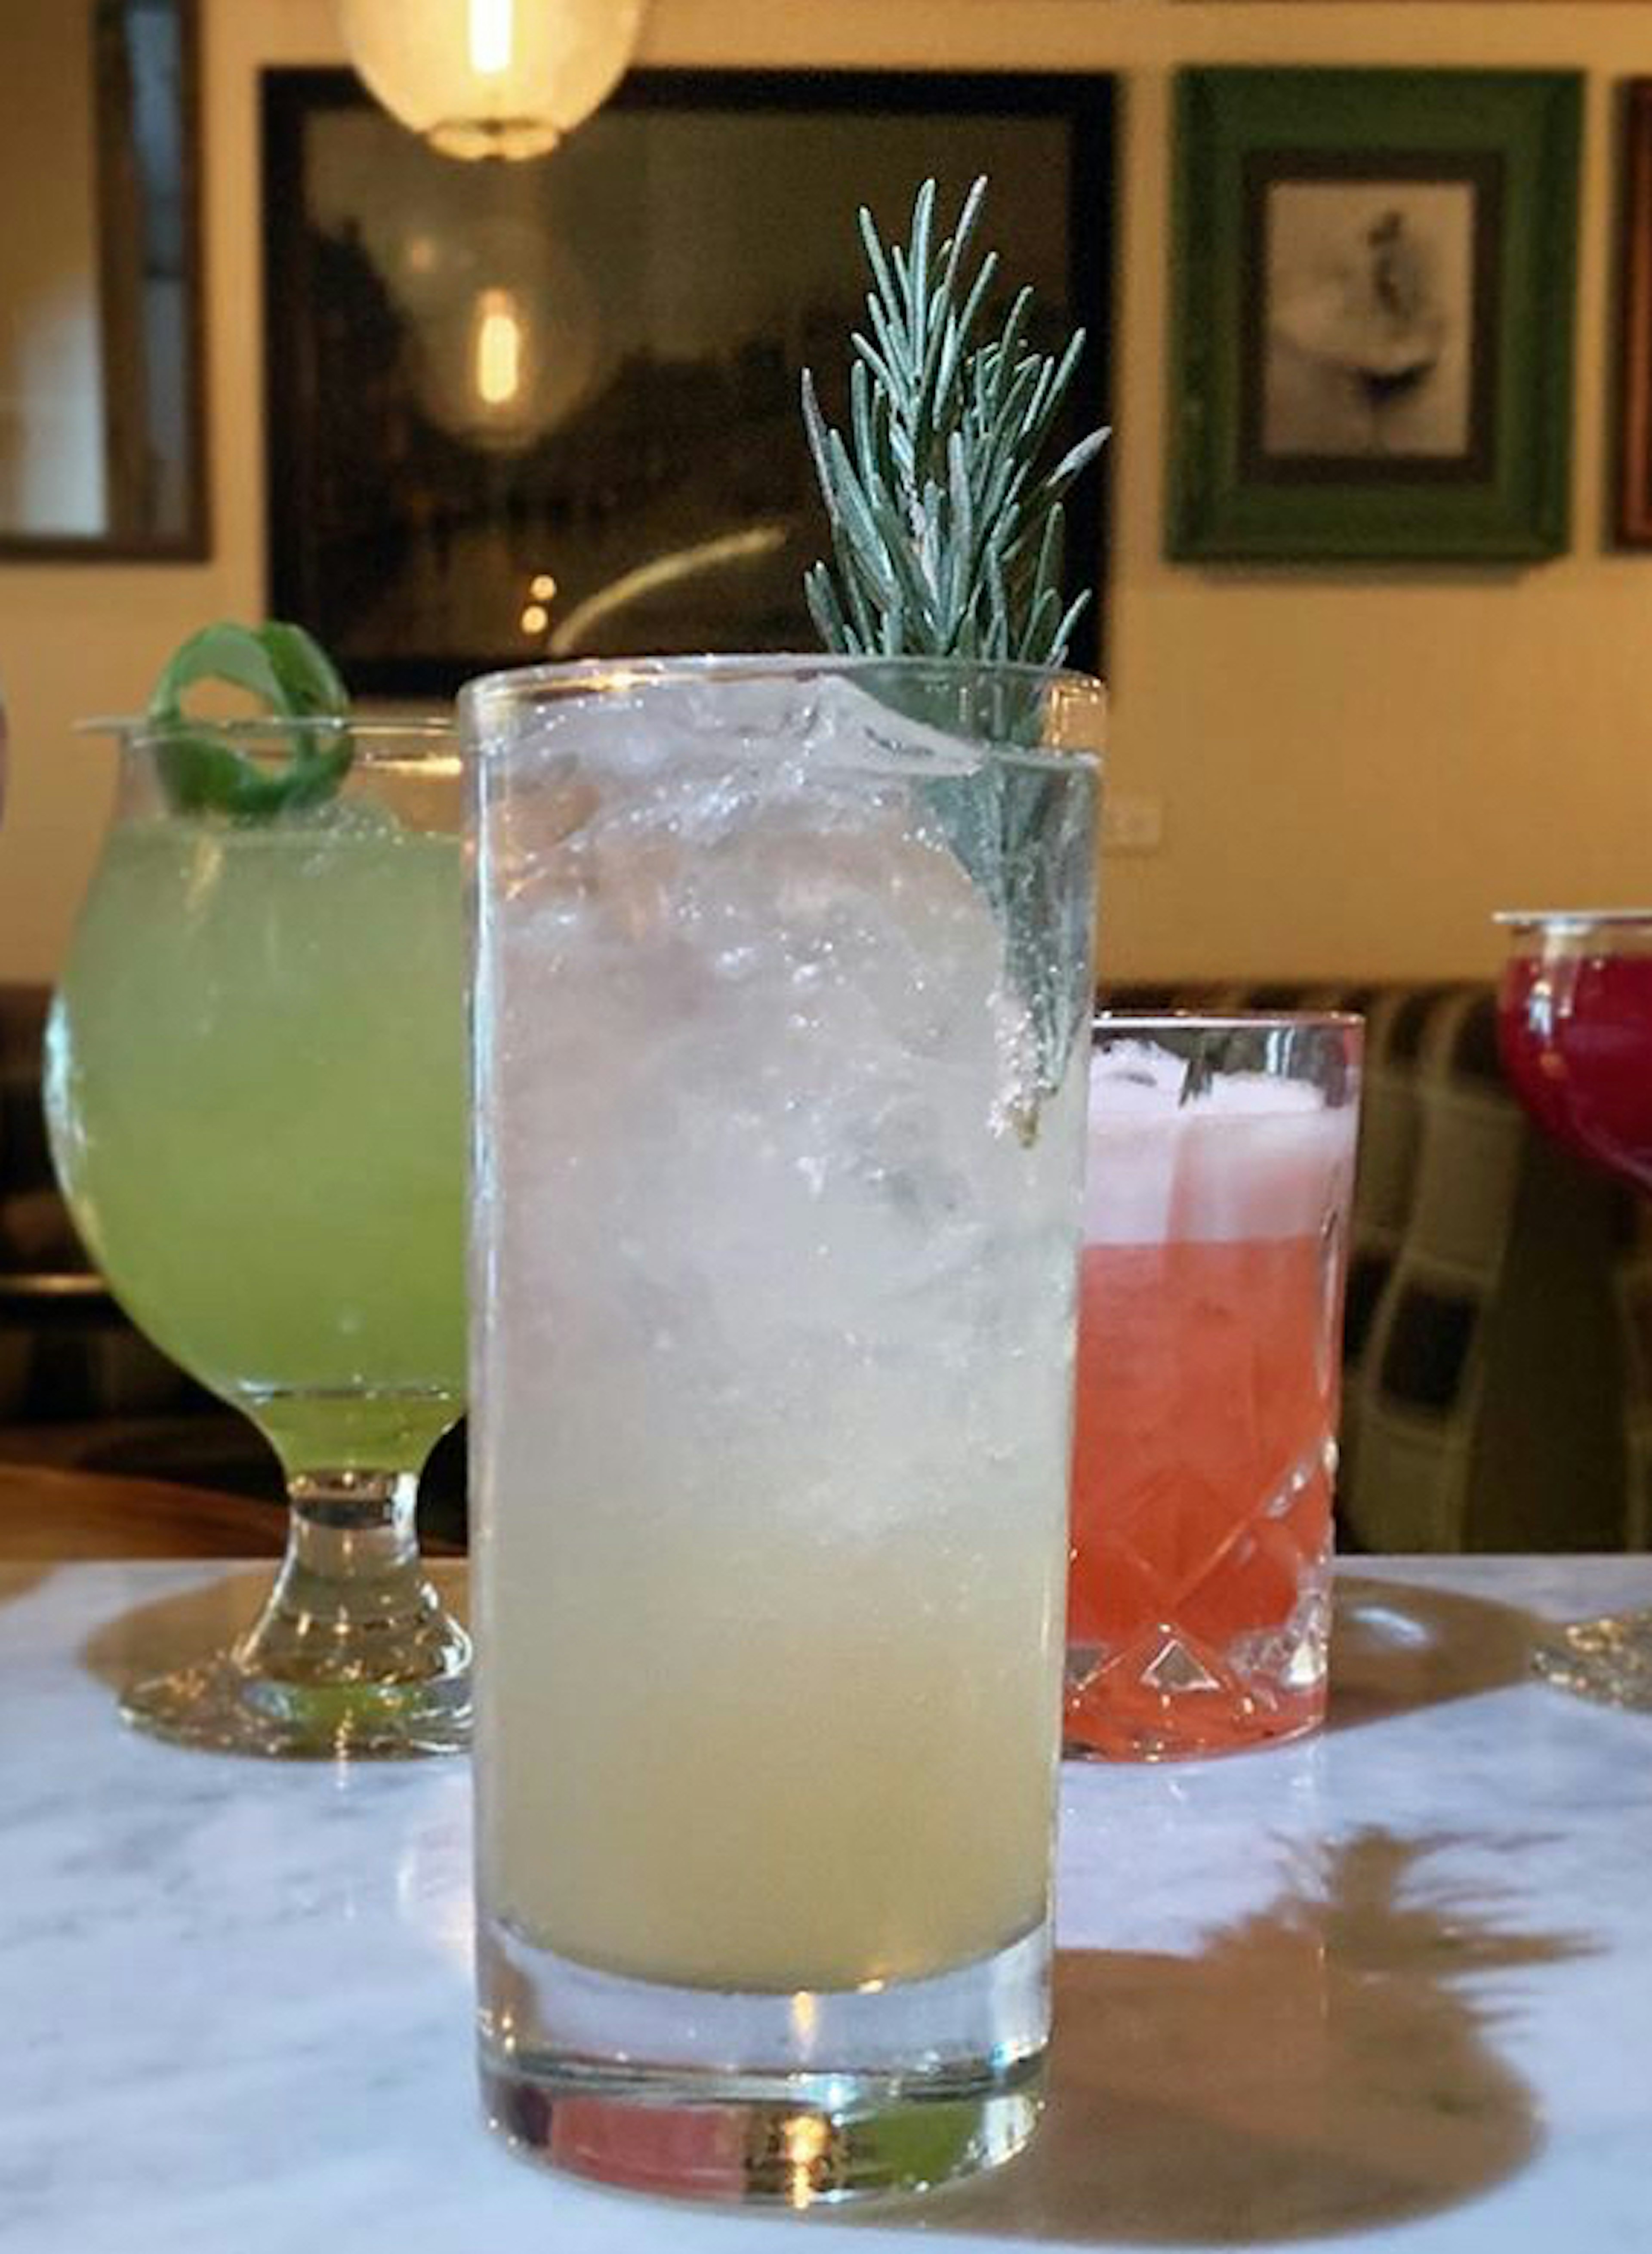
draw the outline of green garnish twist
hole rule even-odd
[[[352,763],[354,750],[347,724],[349,694],[330,658],[301,626],[270,620],[256,626],[220,621],[187,638],[164,668],[148,704],[147,717],[157,732],[156,763],[169,802],[176,812],[219,812],[240,820],[267,819],[326,802],[335,794]],[[281,722],[336,721],[336,728],[293,726],[290,758],[279,766],[262,763],[237,750],[228,738],[206,722],[192,723],[183,704],[189,690],[211,681],[250,693],[267,710],[276,732]]]

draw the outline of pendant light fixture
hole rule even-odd
[[[349,57],[370,92],[388,112],[446,156],[524,159],[546,154],[606,100],[633,59],[640,33],[646,0],[342,0],[342,26]]]

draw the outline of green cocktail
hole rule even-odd
[[[432,1750],[462,1743],[468,1726],[467,1647],[420,1573],[411,1519],[416,1471],[464,1405],[465,1045],[463,905],[456,749],[444,723],[351,725],[348,774],[315,802],[244,814],[179,804],[166,768],[167,732],[135,724],[124,735],[122,802],[74,939],[48,1031],[47,1108],[58,1172],[92,1252],[133,1320],[184,1368],[256,1419],[282,1457],[294,1501],[292,1544],[270,1609],[232,1654],[133,1694],[131,1717],[174,1737],[271,1752]],[[215,729],[252,767],[290,759],[295,722]]]
[[[463,1383],[462,1259],[461,906],[458,841],[392,830],[382,835],[324,821],[227,833],[198,822],[159,820],[116,836],[88,906],[53,1014],[52,1096],[61,1167],[92,1249],[150,1337],[210,1386],[254,1412],[296,1470],[344,1459],[376,1465],[385,1442],[424,1452],[459,1410]]]

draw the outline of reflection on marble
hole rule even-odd
[[[82,1663],[118,1694],[149,1676],[192,1660],[206,1658],[221,1649],[256,1618],[270,1589],[274,1569],[262,1565],[222,1569],[218,1576],[123,1608],[93,1627],[78,1655]],[[467,1624],[466,1578],[461,1568],[437,1564],[429,1571],[452,1611]]]
[[[953,2223],[1000,2235],[1113,2244],[1262,2245],[1432,2213],[1480,2195],[1530,2161],[1537,2140],[1536,2095],[1498,2054],[1466,1976],[1563,1963],[1588,1946],[1568,1935],[1507,1930],[1470,1900],[1427,1894],[1428,1851],[1452,1843],[1405,1840],[1374,1827],[1327,1847],[1265,1908],[1208,1936],[1197,1952],[1066,1950],[1059,1960],[1057,2062],[1044,2135],[1021,2166],[954,2195]]]
[[[0,2248],[6,2254],[434,2254],[494,2244],[621,2254],[794,2247],[798,2228],[876,2243],[1336,2247],[1403,2254],[1513,2254],[1578,2240],[1597,2254],[1652,2249],[1652,1923],[1644,1908],[1652,1844],[1652,1721],[1569,1699],[1525,1678],[1531,1623],[1652,1599],[1652,1559],[1360,1563],[1343,1585],[1332,1730],[1310,1743],[1175,1768],[1070,1768],[1064,1773],[1058,2045],[1051,2117],[1032,2153],[996,2180],[844,2222],[672,2210],[528,2171],[495,2148],[477,2124],[469,2047],[468,1776],[457,1763],[337,1770],[238,1761],[153,1745],[120,1728],[109,1687],[130,1670],[220,1634],[262,1577],[189,1565],[0,1569]]]
[[[1528,1679],[1542,1621],[1528,1609],[1459,1589],[1402,1586],[1346,1568],[1337,1581],[1334,1612],[1334,1698],[1329,1718],[1331,1727],[1342,1730],[1416,1707],[1516,1686]]]

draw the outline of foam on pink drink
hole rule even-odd
[[[1085,1242],[1109,1244],[1269,1240],[1314,1233],[1352,1172],[1354,1145],[1353,1109],[1328,1110],[1321,1092],[1309,1083],[1261,1073],[1228,1075],[1184,1101],[1186,1065],[1152,1044],[1116,1045],[1096,1060],[1090,1081]]]
[[[1356,1133],[1354,1106],[1333,1107],[1314,1084],[1262,1073],[1225,1074],[1186,1096],[1187,1066],[1158,1045],[1114,1042],[1097,1055],[1092,1073],[1074,1469],[1067,1726],[1070,1742],[1119,1757],[1214,1751],[1311,1727],[1323,1712],[1326,1587],[1337,1399],[1341,1249],[1336,1222],[1347,1210]]]

